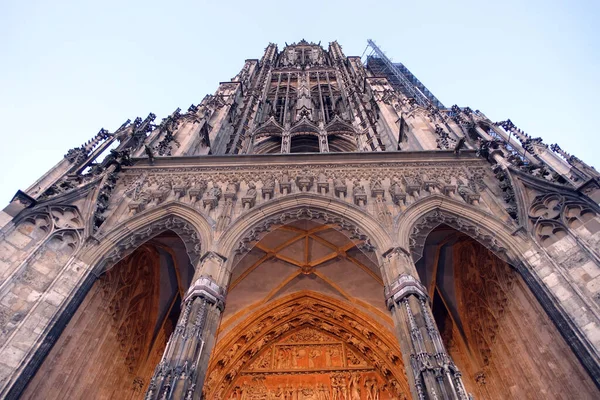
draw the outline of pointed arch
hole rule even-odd
[[[514,236],[514,230],[496,217],[478,208],[441,195],[432,195],[417,201],[409,206],[396,222],[398,229],[397,239],[400,246],[410,251],[415,263],[422,255],[423,245],[429,233],[437,226],[441,224],[447,224],[479,241],[501,258],[515,264],[526,249],[528,238],[524,235]]]
[[[391,247],[392,239],[388,233],[380,223],[358,206],[334,198],[321,196],[314,193],[300,193],[278,198],[254,208],[243,214],[223,233],[218,242],[218,251],[222,254],[231,255],[242,248],[248,242],[258,241],[260,233],[267,232],[273,225],[282,225],[296,219],[313,219],[322,220],[326,223],[338,224],[341,230],[347,230],[351,235],[363,236],[366,241],[366,245],[382,251],[376,251],[379,260],[381,252]]]
[[[414,261],[421,257],[423,246],[428,235],[435,227],[445,224],[471,237],[516,269],[575,354],[595,382],[596,386],[600,388],[600,363],[594,346],[570,313],[566,311],[560,299],[538,275],[530,261],[532,257],[544,257],[547,263],[552,264],[552,260],[542,252],[535,241],[522,229],[516,230],[492,215],[480,209],[440,195],[432,195],[424,199],[419,200],[409,206],[396,222],[398,229],[397,240],[401,247],[409,250]]]
[[[347,134],[354,135],[356,132],[355,128],[350,124],[344,121],[337,115],[324,127],[328,134],[332,134],[341,133]]]
[[[327,135],[328,141],[329,152],[353,152],[358,151],[357,143],[354,134],[346,133],[336,133],[335,134],[331,134]]]
[[[82,259],[89,260],[89,264],[93,266],[93,270],[96,275],[100,275],[104,270],[130,253],[143,243],[155,236],[167,230],[173,230],[183,241],[191,261],[194,266],[200,257],[202,252],[210,248],[212,243],[212,232],[214,228],[214,223],[210,223],[199,211],[187,205],[178,202],[172,201],[138,214],[120,223],[107,232],[97,237],[99,244],[82,255]]]
[[[282,136],[273,134],[269,136],[263,136],[255,141],[252,151],[255,154],[273,154],[281,152],[282,142]]]
[[[268,120],[255,130],[252,136],[256,139],[266,136],[282,136],[284,129],[275,119],[272,115]]]
[[[320,134],[320,130],[318,126],[317,126],[305,117],[304,117],[290,129],[290,134],[292,137],[298,135],[314,135],[318,136]]]
[[[222,399],[230,390],[242,371],[249,368],[261,355],[264,349],[286,337],[304,329],[309,328],[324,335],[337,338],[349,348],[358,353],[384,378],[396,396],[409,392],[400,350],[396,340],[392,333],[368,316],[348,304],[316,292],[305,291],[290,295],[266,305],[250,315],[222,338],[214,349],[208,369],[204,390],[204,397],[211,400]]]
[[[17,398],[36,372],[79,308],[93,289],[99,278],[106,270],[130,255],[147,241],[166,231],[173,231],[179,236],[184,244],[192,266],[196,266],[202,250],[210,248],[212,241],[212,227],[208,220],[196,210],[186,205],[173,201],[143,212],[120,223],[104,233],[100,231],[92,240],[88,240],[80,255],[76,255],[72,266],[76,270],[84,269],[78,281],[69,282],[65,290],[69,290],[69,297],[53,317],[47,332],[40,337],[40,343],[32,357],[23,367],[23,372],[18,376],[9,393]]]

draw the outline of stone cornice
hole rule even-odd
[[[248,166],[266,166],[273,167],[279,165],[301,164],[320,165],[328,165],[335,164],[346,165],[350,163],[359,164],[420,163],[428,162],[435,163],[462,163],[466,162],[480,164],[488,164],[478,157],[475,150],[463,150],[458,156],[452,151],[436,151],[423,151],[409,152],[405,151],[391,152],[371,152],[337,153],[293,154],[236,155],[219,155],[184,157],[157,157],[151,166],[147,158],[132,158],[132,166],[124,168],[124,170],[187,167],[191,166],[212,168],[216,166],[220,168]]]

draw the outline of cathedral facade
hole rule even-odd
[[[585,162],[518,129],[510,120],[495,123],[471,107],[445,106],[402,64],[392,63],[371,40],[367,57],[347,57],[337,41],[326,46],[302,41],[281,48],[269,43],[260,59],[246,60],[240,73],[185,111],[178,109],[159,122],[153,114],[127,122],[112,132],[102,129],[82,146],[69,150],[63,159],[29,188],[18,192],[0,215],[0,397],[33,399],[380,400],[405,399],[592,399],[600,397],[600,175]]]

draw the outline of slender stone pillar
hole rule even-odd
[[[215,282],[214,275],[220,281],[219,276],[224,274],[207,275],[203,274],[214,269],[216,264],[220,265],[219,256],[213,253],[208,253],[201,259],[202,267],[197,269],[197,274],[183,301],[182,312],[175,329],[168,342],[161,361],[157,366],[146,394],[146,400],[167,400],[174,399],[197,400],[201,398],[202,388],[211,351],[214,345],[215,335],[224,306],[225,290]]]
[[[394,249],[384,254],[386,261],[384,267],[387,283],[385,293],[387,305],[393,316],[403,356],[406,372],[414,399],[423,400],[429,399],[438,400],[454,399],[465,400],[469,398],[462,381],[460,373],[446,351],[441,337],[432,315],[426,288],[412,275],[417,273],[408,253],[401,249]]]

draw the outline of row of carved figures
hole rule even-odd
[[[241,197],[242,204],[245,209],[253,208],[256,203],[259,192],[266,201],[276,197],[277,192],[284,196],[292,193],[296,190],[301,193],[316,192],[324,195],[330,193],[341,199],[346,199],[348,195],[357,206],[366,206],[369,197],[381,200],[387,198],[386,189],[394,204],[402,207],[425,195],[432,194],[443,194],[463,200],[467,203],[477,205],[480,197],[479,190],[476,184],[470,180],[458,178],[454,181],[440,181],[436,179],[417,179],[407,178],[395,179],[385,186],[380,179],[371,180],[366,188],[361,180],[353,179],[349,188],[348,179],[336,177],[329,179],[324,176],[315,177],[307,173],[301,173],[293,181],[286,173],[277,178],[267,177],[261,181],[250,181]],[[137,181],[132,183],[124,193],[134,201],[130,204],[131,211],[140,211],[147,205],[157,205],[171,197],[178,200],[188,196],[192,203],[200,202],[207,212],[217,207],[222,197],[232,202],[239,198],[240,184],[238,180],[229,180],[225,185],[225,190],[215,183],[209,188],[206,179],[188,179],[184,177],[154,177],[146,181],[144,176]],[[261,185],[257,190],[257,183]]]
[[[273,387],[268,387],[263,376],[254,377],[251,384],[245,382],[235,387],[230,393],[229,400],[379,400],[383,398],[399,399],[389,393],[385,384],[380,384],[377,378],[372,376],[362,376],[358,373],[336,373],[329,376],[330,382],[326,384],[321,382],[317,383],[281,383]]]

